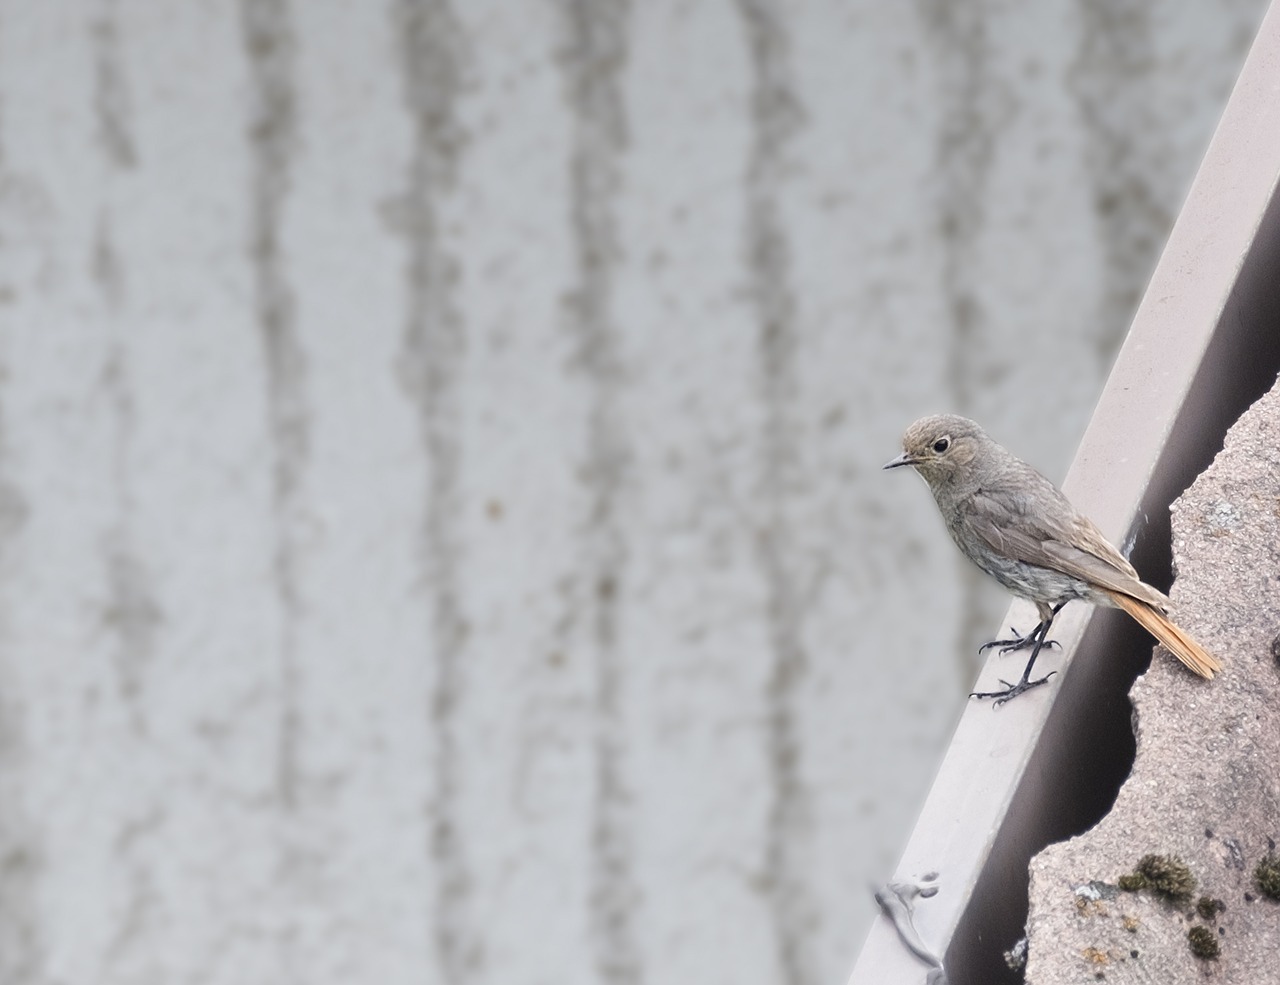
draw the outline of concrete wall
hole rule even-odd
[[[966,574],[918,483],[879,471],[909,419],[932,410],[968,412],[1052,475],[1061,475],[1261,13],[1261,0],[1166,6],[1136,2],[661,2],[4,0],[0,5],[0,982],[23,983],[804,983],[843,980],[872,913],[865,881],[891,868],[1005,598]]]

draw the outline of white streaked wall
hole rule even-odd
[[[1259,0],[1162,7],[1143,3],[770,2],[209,0],[0,0],[0,981],[8,983],[707,983],[815,985],[845,976],[872,912],[866,881],[893,866],[1004,598],[965,571],[917,484],[879,471],[909,419],[940,408],[969,413],[1054,476],[1061,475],[1262,12]]]

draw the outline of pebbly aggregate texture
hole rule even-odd
[[[1110,813],[1088,833],[1046,849],[1031,861],[1028,985],[1060,985],[1104,980],[1113,983],[1280,983],[1275,956],[1280,936],[1280,903],[1260,890],[1258,880],[1280,837],[1280,385],[1251,407],[1230,431],[1216,460],[1173,505],[1174,617],[1224,662],[1224,671],[1213,681],[1196,680],[1166,655],[1158,654],[1132,691],[1137,747],[1135,764]],[[1124,891],[1152,854],[1185,866],[1196,883],[1193,891],[1171,897],[1152,888]]]

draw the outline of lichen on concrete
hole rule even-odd
[[[1156,658],[1132,692],[1138,746],[1134,767],[1111,812],[1090,832],[1047,849],[1031,861],[1028,985],[1094,981],[1174,984],[1204,981],[1245,985],[1277,981],[1276,946],[1280,938],[1280,903],[1259,892],[1255,872],[1274,852],[1280,832],[1280,663],[1273,651],[1280,632],[1280,386],[1258,401],[1231,429],[1216,460],[1173,506],[1173,553],[1177,577],[1172,592],[1175,618],[1223,661],[1225,670],[1212,682],[1192,678],[1173,660]],[[1149,854],[1181,859],[1195,879],[1200,904],[1141,888],[1132,875]],[[1078,887],[1101,883],[1119,886],[1122,876],[1135,891],[1119,893],[1104,906],[1079,906]]]

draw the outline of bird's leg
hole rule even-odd
[[[1065,603],[1064,602],[1047,611],[1048,606],[1042,608],[1042,619],[1030,636],[1032,651],[1020,680],[1016,684],[1000,679],[1005,686],[1004,690],[992,692],[971,692],[969,697],[986,698],[995,698],[994,706],[999,706],[1024,692],[1047,682],[1056,672],[1056,670],[1037,680],[1030,679],[1032,669],[1040,651],[1046,645],[1045,638],[1057,613]]]
[[[1014,627],[1009,627],[1015,635],[1013,639],[995,640],[986,643],[979,647],[980,654],[991,648],[1000,647],[1001,655],[1035,646],[1038,637],[1042,636],[1042,630],[1047,634],[1048,628],[1043,618],[1033,629],[1030,633],[1023,635]],[[1047,617],[1050,624],[1057,613],[1067,603],[1063,602],[1053,608]],[[1055,641],[1044,641],[1043,646],[1052,647],[1060,647],[1059,642]]]

